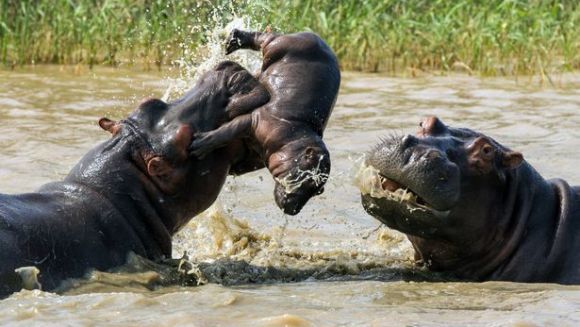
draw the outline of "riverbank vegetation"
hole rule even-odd
[[[301,0],[240,1],[146,0],[2,0],[0,4],[0,62],[9,67],[41,63],[94,65],[98,64],[143,63],[160,68],[204,49],[211,33],[217,26],[223,26],[235,16],[248,18],[255,28],[271,27],[279,31],[313,30],[325,38],[338,55],[344,69],[378,71],[397,74],[415,70],[444,71],[459,69],[484,75],[544,74],[580,69],[580,5],[578,1],[508,0],[460,0],[454,1],[432,0]]]

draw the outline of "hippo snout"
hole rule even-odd
[[[391,192],[395,192],[399,189],[411,192],[420,205],[426,205],[435,210],[446,211],[453,207],[457,201],[460,194],[460,175],[458,166],[447,157],[444,146],[437,140],[429,140],[411,135],[407,135],[400,138],[391,138],[376,147],[369,155],[366,164],[375,168],[380,175],[382,185]]]
[[[278,206],[285,214],[292,215],[297,215],[301,210],[309,199],[310,196],[298,192],[288,193],[286,187],[278,183],[277,183],[274,191],[275,201]]]

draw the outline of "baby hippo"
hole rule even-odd
[[[242,31],[235,29],[229,36],[226,50],[228,54],[240,49],[262,50],[263,62],[258,78],[260,82],[269,91],[271,98],[267,104],[251,112],[238,112],[239,116],[213,131],[197,134],[191,145],[192,154],[202,157],[214,149],[227,145],[233,140],[240,138],[246,138],[245,144],[253,151],[254,155],[248,155],[243,162],[231,168],[234,174],[240,174],[267,166],[276,181],[274,195],[277,204],[286,214],[296,215],[311,197],[322,193],[329,174],[331,165],[329,153],[322,139],[324,130],[335,103],[340,83],[340,73],[336,56],[326,43],[316,34],[308,32],[289,34],[280,34]]]

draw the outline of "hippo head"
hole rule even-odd
[[[169,108],[168,104],[158,99],[149,99],[140,104],[126,119],[116,122],[106,118],[100,118],[99,123],[100,127],[109,132],[115,137],[131,139],[134,151],[133,155],[133,162],[142,167],[144,171],[162,192],[166,194],[174,194],[184,182],[187,171],[188,147],[193,135],[191,126],[174,121],[168,122],[166,119]]]
[[[366,161],[367,167],[363,169],[359,179],[363,206],[367,212],[390,227],[403,232],[413,237],[447,242],[451,239],[465,245],[475,241],[482,235],[489,235],[497,221],[509,174],[523,162],[521,153],[511,151],[485,135],[468,129],[448,127],[435,117],[429,117],[422,122],[415,136],[392,137],[377,145],[369,154]]]
[[[307,201],[312,197],[323,193],[325,184],[328,178],[331,166],[329,153],[324,144],[320,138],[304,138],[289,143],[282,147],[281,150],[269,156],[268,167],[276,182],[274,193],[276,204],[287,214],[294,215],[298,214]]]

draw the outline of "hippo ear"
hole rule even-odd
[[[173,167],[171,163],[164,158],[159,156],[156,156],[149,159],[146,163],[147,168],[147,172],[156,185],[166,194],[173,194],[179,191],[179,186],[181,181],[183,181],[184,177],[183,171]]]
[[[97,122],[102,129],[107,131],[114,135],[116,135],[119,131],[121,127],[121,125],[117,122],[109,119],[105,117],[102,118]]]
[[[170,174],[172,170],[172,168],[169,162],[163,158],[159,156],[155,156],[148,160],[147,165],[147,171],[150,176],[158,177],[162,177],[166,176]]]
[[[520,152],[512,151],[508,151],[503,153],[502,164],[504,168],[509,169],[514,169],[520,166],[523,161],[523,156]]]

